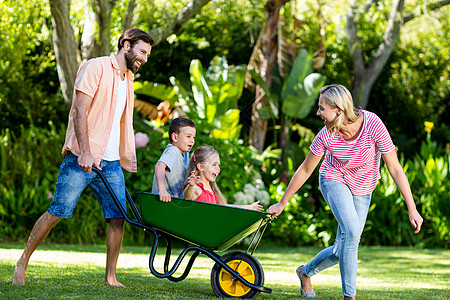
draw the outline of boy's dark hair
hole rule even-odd
[[[123,47],[125,42],[126,41],[130,42],[131,48],[133,48],[134,44],[141,40],[146,43],[151,44],[149,45],[153,47],[154,41],[152,38],[148,33],[144,31],[139,29],[133,28],[134,29],[129,29],[124,32],[119,39],[118,44],[118,48],[119,52]]]
[[[191,127],[196,128],[195,124],[192,120],[185,118],[176,118],[170,123],[169,128],[169,139],[171,144],[172,142],[172,134],[174,133],[179,134],[182,127]]]

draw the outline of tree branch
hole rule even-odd
[[[364,5],[364,11],[367,12],[368,12],[368,11],[373,4],[377,5],[380,0],[367,0],[365,4]]]
[[[370,91],[375,81],[381,72],[390,56],[397,42],[400,32],[401,25],[403,20],[401,14],[403,10],[404,0],[394,0],[389,17],[389,22],[384,34],[383,41],[379,46],[375,54],[373,59],[367,68],[365,67],[359,40],[357,36],[357,27],[354,21],[355,0],[353,0],[347,16],[347,33],[349,48],[353,58],[353,65],[355,73],[353,92],[355,99],[362,107],[366,107],[368,103]]]
[[[171,35],[178,32],[200,9],[212,0],[194,0],[188,3],[175,17],[173,22],[169,26],[164,26],[153,29],[149,32],[155,42],[154,45],[156,45]]]
[[[384,35],[383,42],[379,46],[372,62],[369,67],[370,71],[376,71],[378,74],[378,68],[380,68],[379,73],[381,71],[391,54],[397,42],[400,33],[400,29],[403,23],[403,18],[402,20],[401,14],[403,10],[404,0],[395,0],[393,4],[389,18],[389,22]]]
[[[431,11],[436,10],[442,7],[450,4],[450,0],[443,0],[427,5],[427,10]],[[412,13],[410,13],[406,14],[403,18],[403,24],[412,20],[417,17],[421,16],[422,15],[426,13],[422,10],[420,10],[420,12],[416,14]]]

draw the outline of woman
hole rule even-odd
[[[297,268],[297,275],[300,280],[302,296],[313,298],[315,294],[312,288],[310,277],[323,270],[339,263],[341,276],[344,299],[355,299],[356,290],[357,257],[360,238],[364,227],[369,207],[372,192],[380,176],[379,170],[381,155],[402,196],[405,200],[409,213],[410,222],[416,233],[420,231],[423,220],[416,208],[407,178],[398,160],[394,145],[386,128],[377,115],[365,110],[358,110],[354,108],[352,96],[344,86],[335,84],[323,87],[320,92],[317,115],[323,119],[325,125],[315,138],[310,147],[310,151],[304,161],[296,171],[279,203],[272,205],[267,211],[277,217],[283,210],[292,196],[306,182],[324,155],[324,159],[319,170],[319,186],[324,197],[338,223],[338,229],[334,245],[323,250],[317,254],[315,258],[305,265]]]

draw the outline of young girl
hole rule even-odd
[[[184,199],[224,205],[229,205],[221,192],[218,188],[215,181],[220,171],[220,160],[218,152],[213,148],[209,146],[201,146],[195,150],[190,160],[186,174],[191,174],[186,179],[185,189],[183,193]],[[248,205],[230,205],[231,206],[263,211],[263,207],[259,205],[259,201]]]

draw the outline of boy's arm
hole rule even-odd
[[[165,202],[170,202],[171,200],[171,196],[167,191],[165,181],[165,173],[166,167],[167,167],[165,163],[161,161],[158,161],[155,167],[155,177],[157,181],[160,199],[160,201]]]

